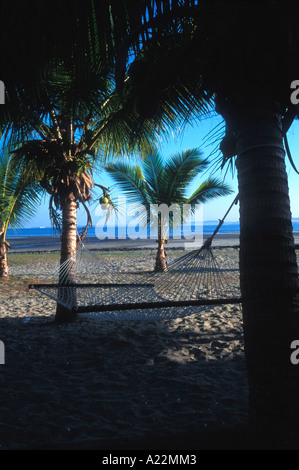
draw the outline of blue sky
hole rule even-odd
[[[199,147],[207,158],[217,146],[217,143],[212,143],[213,139],[207,140],[208,133],[220,129],[223,121],[218,115],[211,115],[211,117],[205,118],[185,128],[184,132],[178,131],[174,133],[167,139],[161,139],[161,153],[166,157],[174,153],[190,148]],[[204,221],[221,219],[225,213],[238,192],[237,175],[232,176],[230,171],[225,175],[219,171],[215,176],[222,178],[225,176],[225,181],[231,188],[234,192],[228,196],[213,200],[205,205],[203,209],[203,217]],[[291,209],[293,218],[299,218],[299,193],[298,189],[299,181],[299,175],[295,172],[286,157],[286,163],[289,182]],[[294,121],[288,133],[288,140],[294,162],[299,166],[299,121]],[[24,227],[31,227],[50,226],[48,211],[48,200],[46,200],[32,219]],[[106,174],[102,173],[98,176],[96,176],[95,181],[108,187],[112,186],[113,184]],[[232,209],[227,217],[227,221],[239,221],[239,206],[235,205]],[[79,225],[85,223],[85,217],[83,212],[80,212],[78,218]],[[95,219],[94,213],[96,206],[95,203],[90,206],[91,212]],[[111,195],[119,194],[116,187]],[[200,181],[195,181],[194,187],[200,183]],[[208,177],[208,173],[203,176]]]

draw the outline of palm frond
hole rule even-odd
[[[158,150],[152,145],[150,145],[141,156],[142,160],[142,169],[147,186],[148,193],[151,197],[151,202],[153,203],[160,199],[160,193],[163,192],[164,168],[164,163],[163,158],[160,154]]]
[[[32,217],[39,206],[42,194],[41,189],[35,180],[32,181],[21,172],[7,152],[5,152],[1,155],[0,166],[0,221],[5,227],[5,234],[8,227],[15,228],[19,228]]]
[[[128,201],[134,204],[143,204],[147,212],[147,221],[157,228],[164,230],[174,225],[176,221],[181,220],[181,209],[184,204],[190,206],[190,211],[182,216],[188,218],[194,210],[196,204],[202,204],[214,198],[226,195],[232,192],[228,186],[220,180],[215,178],[210,178],[204,181],[190,197],[186,195],[188,187],[194,180],[199,175],[208,167],[208,161],[202,155],[199,149],[190,149],[184,152],[172,156],[164,163],[161,156],[152,145],[142,156],[140,166],[121,163],[107,165],[107,172],[125,193],[128,197]],[[144,224],[146,219],[144,210],[141,217],[137,216],[134,220],[138,221],[142,219]],[[163,205],[167,211],[163,212]]]
[[[232,193],[233,192],[227,184],[217,178],[210,178],[202,183],[193,193],[193,194],[186,199],[186,204],[204,204],[209,200],[213,198],[218,198]]]
[[[120,187],[125,193],[128,197],[128,202],[134,204],[144,204],[147,208],[149,204],[147,190],[145,179],[142,171],[139,165],[133,167],[129,164],[123,163],[114,163],[116,164],[111,164],[105,167],[105,170]]]
[[[199,149],[195,148],[196,149],[190,149],[172,156],[166,161],[165,176],[167,180],[167,197],[166,201],[169,205],[173,201],[178,200],[183,197],[184,197],[186,189],[192,180],[207,168],[208,160],[202,156],[202,154]]]

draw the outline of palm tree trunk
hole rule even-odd
[[[3,278],[8,279],[9,277],[9,272],[7,256],[7,242],[4,241],[2,236],[0,236],[0,278]]]
[[[165,242],[160,236],[158,240],[157,239],[158,244],[158,248],[156,258],[155,271],[160,272],[166,271],[167,269],[167,261],[165,249]]]
[[[10,247],[10,246],[7,241],[6,243],[5,236],[5,226],[3,225],[1,230],[0,233],[0,278],[4,278],[8,279],[9,277],[9,272],[7,256],[7,251]]]
[[[290,346],[293,340],[299,339],[298,316],[299,310],[296,300],[296,290],[298,290],[298,269],[296,261],[284,151],[281,126],[281,115],[277,104],[263,102],[246,111],[246,119],[239,119],[237,138],[238,155],[237,159],[240,211],[240,263],[241,291],[243,299],[243,314],[245,351],[248,369],[250,421],[256,445],[262,448],[279,449],[298,447],[299,389],[299,367],[294,366],[290,360]]]
[[[77,205],[75,197],[71,192],[68,196],[63,198],[64,201],[62,207],[62,223],[61,246],[61,250],[60,267],[61,265],[59,284],[60,286],[58,296],[63,299],[66,295],[71,297],[72,306],[76,307],[76,288],[67,287],[67,291],[63,286],[67,286],[76,282],[76,262],[77,232]],[[69,309],[58,303],[57,305],[55,321],[60,323],[63,322],[68,322],[76,320],[77,315]],[[67,270],[61,268],[67,265]]]
[[[7,257],[7,250],[6,243],[0,240],[0,278],[4,278],[8,279],[9,277],[9,273]]]
[[[167,261],[165,249],[165,239],[162,235],[162,231],[164,233],[164,225],[161,219],[161,214],[158,214],[158,222],[157,220],[158,226],[157,225],[158,233],[158,238],[157,242],[158,244],[158,248],[156,258],[155,271],[160,272],[168,271],[167,270]]]

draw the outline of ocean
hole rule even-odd
[[[7,236],[8,239],[22,238],[39,237],[50,237],[55,235],[53,228],[49,227],[35,227],[31,228],[24,228],[16,230],[8,229]],[[240,232],[240,227],[239,222],[224,222],[218,233],[221,234],[236,234]],[[203,223],[203,235],[208,235],[213,233],[218,224],[218,221],[209,221]],[[293,228],[294,232],[299,232],[299,220],[297,219],[293,221]],[[94,228],[88,230],[88,237],[97,237],[96,230],[95,226]],[[145,232],[141,230],[140,235],[145,239]],[[191,234],[195,232],[194,227],[192,227],[191,233]],[[196,232],[201,234],[201,226],[199,231]],[[116,239],[118,234],[116,229]]]

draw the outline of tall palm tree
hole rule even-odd
[[[148,41],[144,36],[141,60],[147,65],[139,78],[139,83],[147,84],[155,98],[164,105],[166,84],[161,87],[154,85],[160,71],[172,70],[172,54],[180,58],[179,79],[180,87],[186,83],[195,100],[203,91],[215,100],[216,110],[224,119],[227,131],[221,144],[224,162],[236,161],[239,186],[240,222],[240,267],[243,304],[245,346],[249,383],[250,422],[255,444],[272,448],[296,448],[298,439],[299,409],[298,405],[299,383],[299,370],[292,366],[289,356],[291,341],[299,336],[299,320],[296,296],[299,286],[286,171],[284,143],[287,131],[299,111],[290,101],[292,81],[299,76],[299,40],[296,19],[299,12],[298,3],[266,0],[261,2],[197,1],[170,2],[166,1],[156,2],[149,19],[143,21],[138,32],[139,36],[145,28],[153,34]],[[127,38],[127,46],[135,44],[140,38],[132,33]],[[177,105],[172,107],[180,114],[181,96],[177,87]],[[122,59],[117,70],[120,78],[125,69]],[[151,54],[159,48],[164,51],[161,62],[157,53]],[[149,68],[154,75],[147,76]]]
[[[207,73],[206,80],[216,93],[216,109],[224,118],[226,125],[226,134],[222,147],[224,156],[229,159],[236,158],[239,187],[240,221],[240,266],[245,351],[248,371],[250,418],[256,444],[273,448],[292,448],[297,447],[299,414],[298,400],[299,386],[299,371],[290,364],[289,351],[293,338],[299,335],[297,295],[299,285],[286,169],[284,141],[288,127],[297,113],[290,100],[290,86],[293,76],[298,76],[298,63],[296,59],[299,49],[297,30],[293,15],[298,13],[298,8],[288,2],[265,2],[256,4],[247,2],[226,4],[218,1],[215,23],[209,30],[209,39],[206,43],[206,52],[211,58],[207,63]],[[221,32],[216,25],[227,23]],[[207,6],[207,14],[212,12]]]
[[[210,178],[203,181],[191,195],[188,191],[190,184],[195,182],[196,180],[208,166],[208,160],[203,157],[199,149],[190,149],[171,156],[165,162],[157,148],[150,146],[145,151],[140,165],[121,162],[107,165],[105,169],[116,183],[123,189],[130,202],[142,204],[147,209],[147,216],[144,221],[144,215],[140,213],[140,221],[149,224],[154,224],[157,229],[157,239],[158,247],[155,267],[155,271],[165,271],[167,267],[165,245],[170,228],[177,222],[181,225],[183,215],[181,209],[187,205],[194,210],[195,204],[201,204],[211,199],[229,194],[230,190],[226,184],[215,178]],[[164,213],[162,205],[169,209]],[[179,213],[175,214],[177,208]],[[187,212],[185,216],[191,215]]]
[[[4,150],[0,160],[0,278],[9,278],[9,270],[7,256],[7,251],[11,248],[6,238],[8,228],[18,228],[33,215],[40,201],[41,193],[37,184],[27,179],[24,179],[17,167],[13,165],[9,154]]]
[[[9,99],[6,105],[6,112],[10,118],[3,128],[3,139],[8,141],[14,163],[24,177],[28,177],[37,182],[50,195],[50,217],[61,233],[61,267],[71,258],[74,263],[69,263],[68,283],[75,283],[75,260],[78,240],[77,225],[77,208],[80,203],[84,207],[87,217],[86,226],[83,235],[92,223],[87,203],[91,200],[94,186],[93,171],[100,162],[105,163],[110,155],[122,156],[134,150],[141,151],[144,145],[154,140],[157,132],[156,123],[148,120],[141,121],[133,107],[134,95],[134,88],[130,83],[124,90],[122,101],[115,90],[113,81],[110,73],[103,75],[87,68],[79,76],[70,63],[53,60],[49,65],[41,85],[39,96],[31,102],[32,94],[26,89],[18,88],[8,95]],[[58,323],[75,319],[75,315],[58,303],[55,318]],[[62,287],[66,281],[61,277],[59,283]],[[170,124],[173,118],[170,114],[166,119]],[[165,119],[161,118],[159,126],[165,125]]]
[[[99,34],[109,31],[108,44],[104,47],[105,40],[92,34],[98,27],[98,22],[103,21],[93,1],[95,9],[89,12],[91,16],[80,16],[79,10],[71,15],[65,29],[73,27],[74,42],[68,45],[65,50],[58,45],[54,55],[53,49],[46,61],[40,61],[41,70],[38,85],[34,82],[36,90],[24,79],[12,80],[13,86],[7,86],[7,97],[5,107],[0,108],[0,124],[5,136],[10,135],[10,144],[14,151],[15,162],[26,174],[35,175],[36,179],[50,195],[50,213],[55,223],[61,222],[61,264],[73,257],[76,250],[76,210],[78,204],[83,204],[87,214],[87,225],[91,223],[87,205],[90,199],[93,186],[92,172],[99,155],[105,158],[112,154],[124,155],[134,150],[140,150],[145,142],[155,141],[158,123],[160,133],[178,124],[177,116],[170,107],[161,113],[158,121],[142,119],[136,111],[136,92],[134,83],[126,79],[121,99],[116,91],[111,68],[115,59],[116,48],[120,41],[119,31],[123,30],[123,37],[128,28],[120,17],[115,2],[104,2],[105,19],[109,24],[103,24]],[[182,103],[182,112],[187,112],[191,105],[199,112],[207,109],[205,101],[189,102],[187,90],[181,90],[188,107]],[[58,305],[55,319],[59,321],[67,321],[73,316],[64,308]],[[133,23],[138,20],[134,16],[135,10],[125,5],[125,10],[129,8]],[[77,30],[81,20],[85,24],[81,31]],[[75,36],[82,32],[82,42]],[[46,39],[41,32],[43,44]],[[123,25],[117,29],[118,22]]]
[[[3,139],[8,139],[14,163],[20,174],[38,183],[50,195],[50,216],[57,228],[61,230],[61,265],[71,258],[75,259],[78,238],[77,227],[77,208],[80,203],[85,208],[87,217],[86,227],[92,223],[87,204],[92,199],[93,173],[98,158],[99,148],[102,157],[117,150],[121,153],[133,147],[133,138],[129,131],[135,132],[132,123],[137,118],[127,113],[117,94],[113,92],[113,85],[109,77],[90,73],[87,78],[83,75],[75,80],[71,70],[65,65],[57,63],[50,67],[38,103],[30,104],[31,95],[25,90],[18,90],[7,104],[7,111],[13,118],[4,129],[5,133]],[[56,315],[56,321],[68,321],[72,316],[68,310],[58,305]],[[70,267],[69,282],[74,282],[75,270]],[[139,141],[133,136],[137,149],[144,136],[139,132]],[[87,80],[90,86],[87,90],[81,88],[82,80]],[[151,135],[150,127],[147,135]]]

